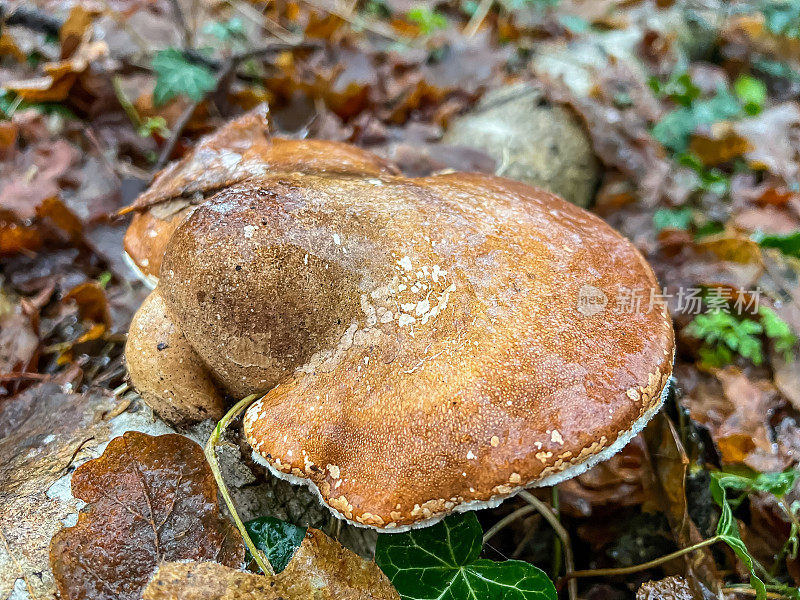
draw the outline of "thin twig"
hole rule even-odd
[[[239,516],[220,471],[216,453],[216,448],[223,433],[229,423],[252,404],[261,395],[253,394],[237,402],[223,417],[216,426],[205,447],[204,452],[218,486],[219,490],[234,521],[241,534],[245,544],[262,572],[268,575],[274,575],[274,571],[269,562],[265,560],[261,552],[257,549]]]
[[[519,494],[523,499],[536,508],[541,515],[546,519],[560,539],[561,541],[565,567],[568,575],[574,572],[574,560],[569,535],[551,508],[541,501],[528,491],[522,490]],[[570,600],[577,600],[577,582],[573,579],[568,580],[568,593]]]
[[[182,44],[184,49],[189,49],[192,45],[192,33],[189,27],[179,0],[170,0],[170,4],[176,20],[178,23],[181,30],[182,38]]]
[[[558,577],[561,571],[563,554],[562,546],[560,538],[559,539],[554,540],[554,555],[552,563],[552,570],[554,579]],[[552,509],[557,518],[560,520],[560,500],[557,486],[553,486],[551,489],[551,503]]]
[[[481,2],[463,31],[463,35],[466,37],[471,37],[475,35],[488,14],[495,0],[481,0]]]
[[[662,565],[674,559],[721,541],[720,536],[715,536],[704,541],[650,561],[629,567],[597,569],[576,571],[567,572],[562,579],[571,579],[589,577],[610,577],[624,575],[639,572]]]
[[[51,379],[56,375],[52,374],[46,374],[31,372],[11,372],[9,373],[4,373],[0,374],[0,381],[29,380],[46,381]]]
[[[185,110],[181,114],[172,129],[172,133],[162,150],[152,170],[153,176],[165,166],[174,150],[178,140],[183,130],[186,126],[200,103],[200,101],[195,101],[188,105]]]
[[[528,514],[537,510],[537,508],[531,505],[526,505],[505,516],[501,519],[487,531],[485,533],[483,537],[483,544],[485,544],[501,530],[516,520]]]

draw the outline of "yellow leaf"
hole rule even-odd
[[[143,600],[193,600],[199,598],[206,600],[304,600],[312,598],[316,600],[360,600],[364,598],[375,600],[399,600],[398,593],[375,563],[361,558],[318,530],[309,529],[305,538],[285,570],[271,578],[241,571],[211,562],[164,562],[143,592]]]

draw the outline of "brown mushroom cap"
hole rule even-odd
[[[551,484],[575,475],[619,450],[657,411],[671,373],[674,344],[671,322],[664,306],[632,312],[614,310],[625,289],[645,295],[658,288],[652,271],[635,247],[598,218],[552,195],[509,180],[481,175],[454,174],[418,179],[286,173],[254,179],[224,190],[195,209],[175,231],[166,249],[158,289],[170,314],[221,386],[235,395],[271,390],[247,411],[244,425],[248,441],[275,473],[316,489],[327,506],[357,524],[395,531],[428,524],[450,512],[493,505],[526,486]],[[608,304],[585,307],[578,302],[587,289]]]
[[[132,382],[145,401],[163,418],[174,423],[196,422],[211,418],[217,420],[224,415],[225,404],[206,366],[187,341],[175,320],[171,318],[159,293],[154,291],[145,300],[131,322],[126,350],[126,358]]]
[[[371,153],[344,143],[320,140],[293,140],[270,137],[267,107],[259,107],[226,125],[200,141],[185,158],[168,166],[159,173],[150,187],[122,212],[136,212],[124,240],[125,252],[133,267],[152,288],[157,280],[164,250],[175,228],[201,203],[211,194],[250,178],[285,172],[374,176],[399,173],[394,166]]]

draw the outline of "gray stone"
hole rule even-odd
[[[528,85],[522,84],[498,89],[486,94],[473,111],[454,121],[442,140],[444,144],[477,148],[496,160],[496,174],[518,180],[550,191],[584,208],[590,204],[599,178],[599,165],[593,153],[589,136],[575,116],[566,108],[549,104],[540,91]]]

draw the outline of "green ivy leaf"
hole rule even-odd
[[[678,108],[666,114],[652,129],[652,136],[668,149],[677,153],[684,152],[688,147],[691,134],[700,126],[713,124],[718,121],[730,119],[740,115],[742,108],[739,102],[728,89],[721,87],[717,91],[715,96],[705,100],[699,100],[693,99],[689,105]]]
[[[782,235],[767,235],[762,237],[759,241],[759,246],[770,248],[776,248],[786,255],[800,258],[800,230],[790,234]]]
[[[766,588],[764,583],[756,574],[754,570],[754,562],[741,538],[738,526],[733,514],[727,494],[728,490],[733,490],[745,493],[752,491],[759,491],[769,493],[781,498],[794,487],[800,473],[793,469],[778,473],[760,473],[747,471],[727,472],[711,472],[710,490],[712,497],[721,509],[721,515],[717,527],[717,534],[724,542],[728,544],[737,556],[748,568],[750,572],[750,584],[756,591],[758,600],[766,599]]]
[[[742,540],[731,508],[727,500],[726,488],[721,484],[719,479],[714,478],[715,473],[712,473],[711,486],[711,495],[721,508],[722,512],[717,527],[717,534],[734,552],[739,559],[748,567],[750,574],[750,583],[757,593],[757,600],[766,600],[766,588],[764,583],[755,573],[753,560]]]
[[[228,41],[235,38],[241,39],[245,38],[245,29],[242,20],[237,17],[234,17],[226,21],[222,22],[213,21],[207,24],[203,29],[203,34],[211,35],[222,41]]]
[[[774,2],[769,4],[764,7],[764,11],[767,27],[770,32],[777,35],[783,35],[787,37],[800,38],[800,6],[795,2],[785,1],[783,2]]]
[[[376,562],[387,575],[404,600],[556,600],[557,596],[554,586],[544,572],[527,562],[513,560],[498,562],[479,558],[482,546],[482,529],[473,512],[452,515],[434,526],[399,534],[384,534],[379,536],[376,551]]]
[[[794,486],[800,474],[800,470],[788,469],[782,472],[772,473],[762,473],[742,469],[741,470],[711,473],[712,480],[716,481],[718,487],[727,490],[734,490],[746,492],[755,491],[769,493],[779,498],[785,496]]]
[[[151,63],[156,74],[156,82],[153,94],[155,105],[162,105],[171,99],[181,94],[185,95],[194,102],[199,102],[207,93],[215,88],[216,81],[212,73],[203,66],[189,62],[180,51],[174,48],[158,51]]]
[[[261,517],[245,523],[245,527],[255,546],[265,554],[276,573],[280,572],[285,569],[297,549],[301,544],[306,534],[307,529],[294,525],[273,517]],[[252,558],[248,555],[247,563]]]
[[[666,229],[688,230],[692,222],[693,212],[688,208],[680,209],[660,209],[655,212],[653,216],[653,222],[657,232]]]

